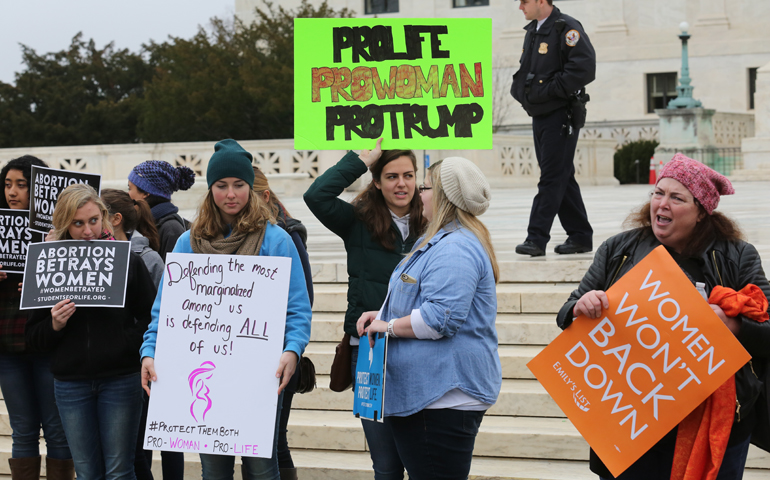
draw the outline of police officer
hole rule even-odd
[[[533,128],[535,151],[541,172],[537,193],[533,201],[526,240],[516,247],[516,253],[533,256],[544,256],[554,217],[558,214],[560,221],[568,236],[567,241],[555,247],[555,252],[561,254],[590,252],[592,248],[592,231],[578,185],[574,177],[575,171],[573,160],[580,128],[585,118],[584,87],[595,79],[596,59],[594,49],[579,22],[553,6],[552,0],[520,0],[519,8],[530,22],[525,28],[526,33],[519,71],[514,75],[511,93],[533,119]]]

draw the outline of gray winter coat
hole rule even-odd
[[[149,240],[137,231],[132,233],[130,240],[131,246],[131,250],[142,258],[153,280],[155,288],[157,290],[162,277],[164,267],[164,263],[160,255],[149,246]]]

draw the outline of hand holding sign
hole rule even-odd
[[[76,308],[74,302],[68,299],[66,299],[57,303],[51,310],[51,314],[53,321],[53,327],[54,331],[61,331],[66,325],[69,319],[74,313]]]
[[[370,170],[373,164],[380,158],[382,154],[382,150],[381,146],[383,139],[379,138],[374,149],[370,151],[371,150],[362,150],[359,155],[359,157],[365,164]]]
[[[578,317],[584,315],[592,319],[596,319],[600,317],[603,309],[610,309],[609,301],[605,292],[598,290],[592,290],[583,295],[577,302],[573,310],[574,317]]]

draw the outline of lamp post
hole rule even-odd
[[[688,22],[683,22],[679,25],[681,33],[679,37],[682,43],[682,69],[679,84],[676,88],[678,96],[674,100],[670,101],[667,107],[668,109],[687,108],[697,108],[702,107],[702,103],[692,97],[692,92],[694,87],[690,85],[691,81],[689,74],[688,45],[688,41],[691,36],[687,31],[689,27]]]

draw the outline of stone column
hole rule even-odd
[[[624,0],[603,0],[601,3],[601,9],[598,10],[599,14],[599,18],[597,24],[597,33],[609,33],[627,35],[628,31],[624,15]]]
[[[730,24],[726,13],[725,4],[725,0],[700,0],[699,3],[698,16],[695,25],[697,27],[708,27],[722,29],[730,29]]]
[[[744,169],[735,173],[730,177],[741,180],[770,180],[770,63],[757,70],[755,101],[755,137],[742,139],[742,148]]]
[[[754,101],[755,111],[755,137],[764,138],[770,138],[770,64],[764,66],[757,71],[756,88]]]

